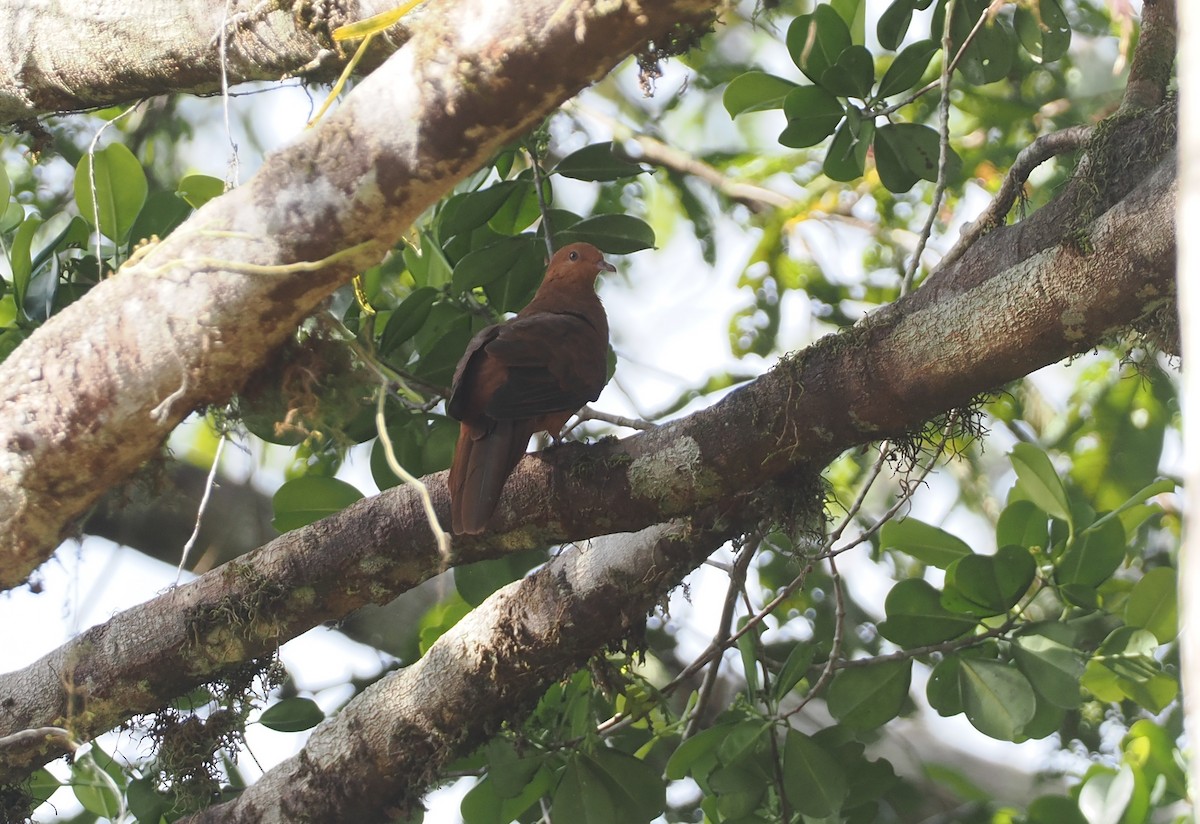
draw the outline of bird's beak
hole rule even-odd
[[[616,271],[616,267],[612,264],[606,261],[602,260],[600,266],[600,271],[606,271],[611,273]]]

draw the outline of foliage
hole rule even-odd
[[[1034,382],[1023,382],[984,403],[984,420],[1015,442],[1003,462],[948,432],[922,441],[928,467],[951,450],[957,459],[956,508],[987,524],[991,545],[915,517],[895,517],[927,470],[904,464],[919,480],[882,493],[877,482],[898,445],[886,444],[875,464],[861,453],[844,455],[826,470],[832,528],[821,541],[768,523],[736,549],[734,569],[754,569],[754,585],[731,574],[729,602],[746,604],[718,648],[690,672],[671,633],[652,623],[643,648],[611,653],[546,692],[536,710],[450,770],[478,778],[461,802],[467,824],[536,820],[587,821],[909,821],[928,815],[932,786],[960,820],[1048,822],[1166,819],[1187,796],[1180,758],[1175,567],[1179,520],[1164,504],[1176,486],[1158,476],[1177,407],[1172,381],[1151,356],[1136,350],[1125,365],[1106,355],[1086,365],[1062,415],[1047,414]],[[387,391],[384,425],[399,462],[417,476],[448,467],[457,427],[439,410],[459,356],[476,330],[526,305],[539,284],[548,246],[586,239],[612,255],[634,254],[685,233],[710,263],[728,252],[715,228],[732,215],[753,244],[740,261],[740,305],[730,308],[730,350],[754,372],[757,358],[779,355],[784,298],[801,297],[817,333],[849,326],[865,308],[890,302],[913,252],[902,231],[920,223],[940,181],[952,213],[969,185],[993,191],[1017,150],[1039,133],[1097,119],[1109,100],[1072,88],[1078,42],[1110,44],[1107,13],[1087,2],[1028,0],[993,10],[981,1],[893,0],[869,29],[862,1],[837,0],[729,21],[729,32],[687,55],[690,91],[653,103],[630,98],[611,80],[592,91],[653,137],[659,113],[701,135],[714,119],[743,130],[736,147],[693,151],[717,176],[796,192],[790,206],[752,210],[676,168],[654,172],[618,141],[580,143],[582,113],[563,113],[502,152],[419,220],[408,239],[339,295],[235,402],[212,418],[289,449],[287,479],[273,495],[275,526],[291,530],[345,508],[362,492],[334,476],[355,446],[371,442],[370,471],[380,489],[396,484],[375,425],[376,391]],[[181,173],[168,151],[134,153],[143,127],[113,120],[120,139],[90,153],[63,126],[59,154],[74,165],[72,192],[48,198],[31,177],[0,174],[0,230],[10,269],[0,284],[0,357],[156,236],[163,237],[226,186],[217,177]],[[930,765],[923,776],[906,773],[873,750],[897,722],[927,709],[940,716],[960,716],[983,736],[1008,742],[1051,739],[1070,763],[1066,785],[1013,808],[949,765]],[[124,763],[95,746],[72,764],[70,782],[87,819],[173,820],[181,814],[151,762]],[[429,609],[413,631],[416,655],[491,593],[545,559],[540,551],[456,570],[456,590]],[[853,272],[841,272],[802,250],[805,228],[854,218],[870,225]],[[881,603],[869,603],[845,584],[836,566],[846,551],[869,555],[891,579]],[[325,716],[310,698],[290,695],[262,712],[261,724],[283,733],[309,729]],[[587,214],[570,211],[555,196],[570,180],[591,184],[596,199]],[[738,688],[724,705],[691,679],[697,670],[720,673]],[[736,375],[716,373],[669,404],[670,411],[732,384]],[[42,769],[24,789],[35,802],[47,798],[61,781]],[[1028,201],[1038,206],[1071,170],[1058,163]],[[938,78],[952,77],[948,124],[937,121]],[[787,54],[789,78],[756,64],[772,48]],[[231,760],[221,770],[222,792],[235,792],[240,778]],[[821,703],[833,721],[804,727],[812,702]],[[762,128],[780,126],[776,145],[755,145]],[[215,752],[237,742],[212,730]],[[195,718],[224,718],[214,706]]]

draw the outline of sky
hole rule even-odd
[[[748,299],[736,284],[756,236],[731,215],[717,224],[719,254],[715,266],[707,265],[686,232],[678,232],[660,248],[614,259],[620,273],[602,279],[599,290],[611,320],[613,346],[619,356],[617,374],[594,407],[617,415],[638,416],[666,406],[686,388],[696,387],[721,369],[765,371],[771,360],[734,358],[729,348],[728,325],[733,309]],[[98,538],[67,542],[40,571],[43,592],[16,591],[0,598],[0,626],[21,626],[21,633],[7,634],[0,649],[6,671],[16,669],[44,655],[82,630],[172,587],[176,569]],[[248,134],[234,117],[232,138],[225,134],[220,100],[186,100],[183,107],[194,112],[198,130],[190,142],[193,171],[225,178],[232,144],[238,145],[238,178],[245,182],[260,162],[258,149],[280,146],[301,130],[315,107],[311,93],[295,85],[229,101],[234,110],[254,109],[254,132]],[[319,627],[284,645],[279,655],[303,691],[330,713],[352,695],[346,680],[372,675],[385,661],[384,656],[329,629]],[[715,632],[716,611],[702,607],[723,600],[727,578],[717,569],[702,566],[689,580],[690,602],[677,589],[670,611],[683,656],[700,652]],[[823,266],[847,279],[862,278],[860,245],[866,234],[814,221],[797,229],[797,247],[807,249]],[[1010,763],[1039,763],[1050,756],[1045,741],[1016,745],[989,740],[959,717],[937,720],[938,734],[976,755]],[[913,503],[912,514],[969,538],[991,533],[979,518],[952,508],[953,484],[937,474]],[[253,724],[246,735],[249,752],[239,763],[247,778],[297,752],[307,734],[282,734]],[[861,553],[849,553],[841,569],[858,603],[881,605],[892,580]],[[781,349],[799,349],[823,333],[803,295],[791,291],[783,295]],[[686,132],[710,147],[744,140],[745,128],[715,115],[704,120],[703,128]],[[236,476],[254,471],[255,482],[270,490],[282,480],[281,466],[250,467],[242,450],[225,449],[226,472]],[[457,804],[469,781],[434,794],[426,822],[458,822]],[[1079,365],[1044,369],[1036,379],[1053,401],[1064,403],[1069,371]],[[367,495],[375,491],[365,454],[356,454],[340,474]],[[688,71],[676,61],[659,82],[659,96],[664,100],[685,85]],[[586,204],[592,195],[587,184],[565,181],[555,189],[563,204]],[[978,190],[969,190],[959,220],[982,208],[987,198]],[[105,749],[138,747],[129,737],[109,734],[98,741]],[[64,790],[51,800],[60,815],[78,808]],[[193,420],[174,438],[184,444],[201,423]],[[987,446],[1001,456],[1008,448],[1002,435]],[[773,138],[768,114],[753,127]],[[693,402],[681,415],[717,400],[711,396]],[[608,102],[591,95],[586,105],[605,111]],[[50,769],[62,776],[66,770],[59,762]],[[919,673],[913,692],[924,687]],[[947,245],[935,237],[932,248]],[[1000,478],[1000,489],[1012,480]],[[957,224],[946,235],[957,235]]]

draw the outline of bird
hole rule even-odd
[[[594,285],[599,273],[616,271],[593,244],[579,242],[566,245],[551,256],[543,281],[531,301],[510,320],[483,328],[471,340],[456,367],[446,411],[461,424],[448,481],[451,504],[451,532],[456,535],[482,533],[495,509],[504,486],[535,433],[547,430],[557,443],[566,421],[585,404],[598,398],[608,378],[608,320]]]

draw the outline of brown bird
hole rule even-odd
[[[546,430],[556,441],[568,418],[588,402],[597,399],[607,380],[608,323],[604,309],[595,291],[595,280],[600,271],[615,271],[596,247],[586,243],[573,243],[557,251],[550,261],[543,281],[531,302],[509,321],[484,328],[472,338],[456,369],[447,412],[462,423],[449,478],[453,534],[477,534],[483,531],[494,510],[507,479],[526,450],[531,435]]]

